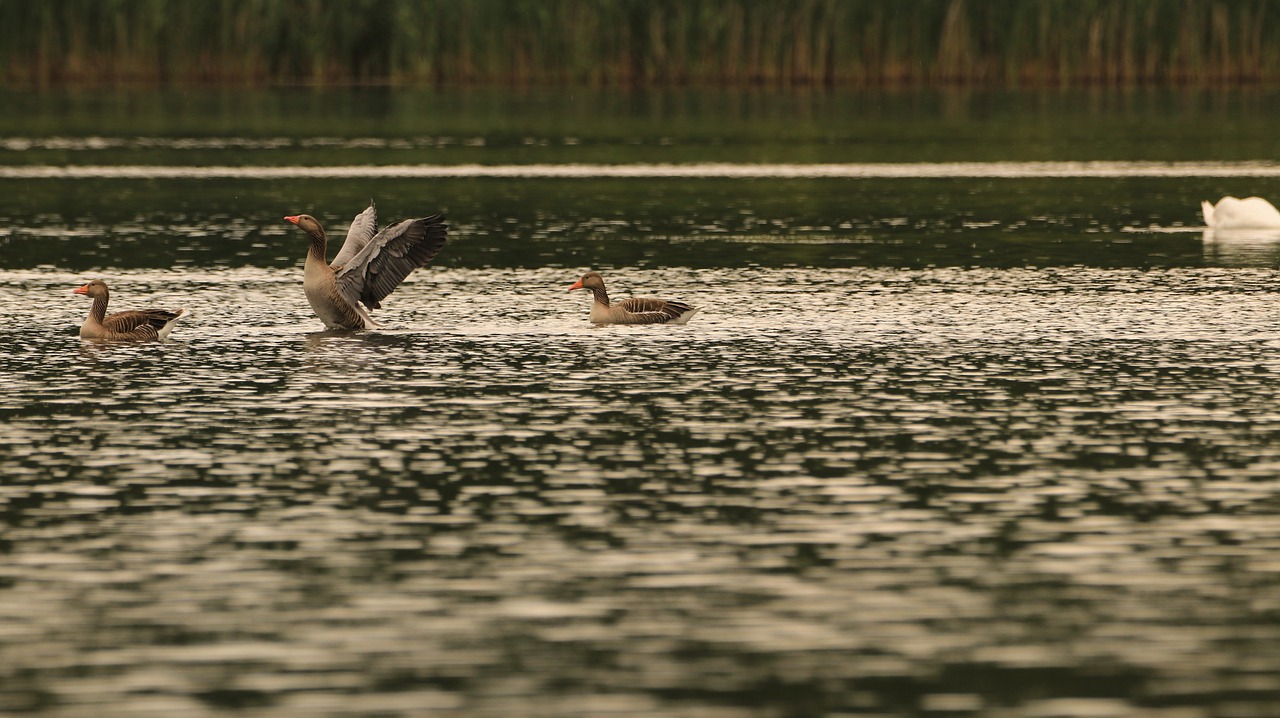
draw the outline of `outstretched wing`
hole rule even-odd
[[[618,301],[614,303],[628,313],[628,323],[644,324],[659,323],[666,323],[679,318],[683,314],[694,309],[689,305],[680,302],[649,298],[632,298]]]
[[[376,235],[376,210],[372,200],[369,207],[355,217],[350,227],[343,245],[330,264],[335,270],[349,263],[369,242]]]
[[[336,283],[341,294],[353,304],[358,300],[371,309],[380,308],[380,301],[392,292],[413,270],[423,266],[433,259],[445,243],[448,227],[442,215],[438,214],[425,218],[406,220],[387,227],[371,239],[359,253],[337,272]]]

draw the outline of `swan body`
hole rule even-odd
[[[1244,229],[1280,229],[1280,212],[1268,201],[1259,197],[1251,197],[1241,200],[1231,196],[1221,198],[1217,204],[1213,205],[1206,201],[1202,202],[1202,212],[1205,223],[1209,228],[1219,230]]]
[[[586,272],[576,283],[569,287],[568,291],[586,288],[592,292],[594,299],[589,318],[593,324],[685,324],[699,309],[681,302],[650,298],[631,298],[611,302],[606,291],[602,276],[595,272]]]
[[[405,220],[377,231],[375,209],[372,204],[353,219],[343,245],[330,264],[326,259],[327,233],[313,216],[302,214],[283,218],[307,234],[311,240],[304,267],[303,291],[316,316],[330,329],[360,330],[379,327],[368,311],[380,308],[380,301],[396,289],[409,273],[431,261],[445,243],[448,226],[440,214],[422,218]]]
[[[88,296],[94,300],[89,315],[80,327],[80,337],[87,339],[113,341],[165,341],[177,321],[189,313],[183,308],[175,310],[147,309],[106,314],[109,298],[109,289],[103,280],[94,280],[72,291],[73,293]]]

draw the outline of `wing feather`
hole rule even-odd
[[[341,248],[329,265],[336,270],[350,262],[370,241],[377,233],[377,218],[374,204],[371,200],[370,205],[353,219],[343,244]]]
[[[371,309],[380,308],[380,301],[393,292],[410,273],[431,261],[445,244],[448,226],[440,213],[429,217],[402,221],[386,228],[369,240],[362,250],[337,272],[336,281],[341,294],[354,304],[358,300]]]
[[[152,309],[129,311],[116,313],[106,316],[102,321],[103,326],[112,332],[128,332],[147,325],[156,330],[178,317],[180,313],[164,310]]]
[[[120,312],[106,316],[102,321],[103,327],[117,339],[130,339],[147,340],[159,338],[159,333],[166,325],[179,317],[182,313],[166,310],[150,309]]]
[[[632,298],[618,301],[614,303],[630,314],[628,323],[647,324],[669,322],[678,318],[683,314],[694,309],[689,305],[679,302],[650,298]]]

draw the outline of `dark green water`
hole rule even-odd
[[[0,175],[17,167],[141,168],[135,176],[0,177],[0,697],[0,712],[57,716],[225,715],[1156,716],[1268,716],[1280,700],[1280,477],[1280,332],[1275,326],[1280,238],[1204,235],[1197,205],[1227,194],[1280,197],[1280,177],[1223,172],[1277,156],[1268,128],[1277,95],[870,95],[681,93],[653,95],[288,90],[262,94],[205,93],[13,96],[0,126]],[[324,335],[300,292],[304,241],[280,217],[310,210],[337,231],[373,197],[384,220],[444,210],[453,226],[446,250],[384,302],[378,332]],[[919,163],[925,177],[704,177],[392,176],[378,167],[671,163]],[[87,345],[75,333],[88,307],[68,291],[95,276],[112,284],[113,307],[184,306],[192,311],[165,345]],[[687,327],[591,327],[586,298],[563,291],[587,267],[601,270],[614,294],[679,298],[703,308]],[[269,168],[369,166],[357,177],[226,176],[207,167]],[[1105,177],[1043,175],[1026,163],[1054,160],[1118,162]],[[940,162],[1002,163],[1021,176],[937,176]],[[1177,163],[1173,173],[1152,177],[1139,162]],[[153,168],[186,168],[179,180]]]

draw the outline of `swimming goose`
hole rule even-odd
[[[173,328],[175,322],[187,314],[187,309],[181,308],[173,311],[153,309],[120,312],[106,315],[109,298],[109,289],[103,280],[94,280],[72,291],[74,293],[88,296],[94,300],[88,317],[80,328],[80,336],[87,339],[118,341],[136,341],[165,340]]]
[[[1211,228],[1220,230],[1241,229],[1269,229],[1280,228],[1280,212],[1268,201],[1259,197],[1249,197],[1243,200],[1228,196],[1221,199],[1215,206],[1206,201],[1202,202],[1202,212],[1206,225]]]
[[[628,298],[611,303],[600,274],[592,271],[584,274],[576,283],[569,287],[568,291],[586,288],[591,290],[594,300],[589,317],[591,322],[599,324],[653,324],[658,323],[685,324],[699,309],[684,303],[651,298]]]
[[[412,271],[423,266],[433,259],[445,243],[448,226],[440,214],[402,221],[377,232],[376,227],[376,210],[372,204],[353,220],[343,245],[331,263],[326,262],[326,233],[315,217],[304,214],[284,217],[312,238],[304,269],[304,292],[314,312],[328,328],[352,330],[375,328],[379,326],[366,311],[380,308],[380,301],[393,292]]]

